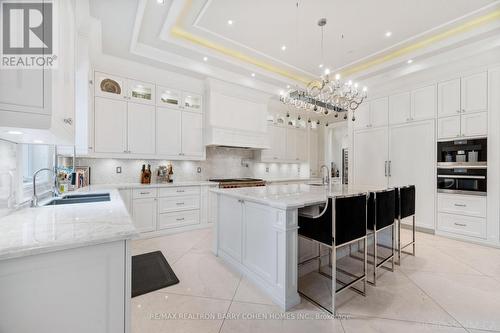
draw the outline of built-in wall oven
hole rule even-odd
[[[438,142],[437,151],[437,188],[438,192],[478,195],[486,195],[487,191],[487,138],[462,140]]]

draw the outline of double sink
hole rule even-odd
[[[101,202],[110,201],[110,193],[94,193],[92,194],[79,194],[69,195],[62,197],[58,198],[54,198],[43,205],[44,206],[56,205],[75,204],[86,203]]]

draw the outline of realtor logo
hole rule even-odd
[[[22,2],[0,1],[1,4],[2,54],[1,68],[41,68],[54,67],[54,61],[58,58],[54,55],[53,32],[53,2]]]

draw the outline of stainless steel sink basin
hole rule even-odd
[[[109,193],[97,193],[95,194],[82,194],[68,195],[61,198],[55,198],[44,204],[43,206],[73,204],[86,203],[101,202],[110,201],[110,197]]]
[[[326,185],[318,183],[310,183],[306,185],[315,186],[326,186]]]

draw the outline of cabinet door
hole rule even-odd
[[[385,126],[380,128],[372,129],[356,132],[354,134],[354,141],[353,145],[354,151],[354,185],[387,186],[386,163],[388,160],[388,130]]]
[[[158,107],[156,117],[157,117],[156,124],[156,141],[157,153],[160,155],[177,156],[181,155],[181,112],[180,110]]]
[[[273,125],[267,125],[267,133],[268,139],[269,149],[265,149],[261,151],[261,161],[269,161],[278,160],[279,148],[280,141],[276,138],[279,136],[279,132],[282,131],[284,132],[286,130],[284,128]],[[285,144],[285,140],[283,140],[283,144]]]
[[[155,104],[155,85],[150,83],[133,80],[127,80],[128,95],[128,99],[133,102],[138,103],[153,105]]]
[[[398,124],[406,122],[411,120],[410,107],[410,92],[406,92],[401,94],[395,95],[389,97],[389,124]]]
[[[156,103],[158,107],[159,106],[171,108],[180,108],[182,104],[182,99],[183,97],[181,92],[179,91],[164,87],[158,86],[157,87],[157,91],[156,93],[157,99]]]
[[[310,129],[309,134],[309,160],[310,172],[312,176],[316,176],[318,173],[319,164],[318,159],[318,132],[315,130]]]
[[[353,128],[356,129],[362,129],[366,128],[370,126],[370,118],[369,103],[365,102],[366,103],[361,104],[358,108],[354,113],[355,117],[355,121],[353,124]]]
[[[462,112],[478,112],[487,111],[487,72],[482,72],[484,73],[480,73],[468,76],[462,78],[461,85],[461,98]]]
[[[462,115],[461,122],[461,132],[462,136],[470,137],[471,136],[486,136],[488,131],[488,112],[478,112],[476,113],[466,113]]]
[[[242,204],[239,199],[227,196],[218,195],[218,224],[221,225],[217,228],[218,234],[218,247],[239,262],[241,262],[242,248],[242,222],[243,216],[242,209]]]
[[[204,153],[203,136],[203,127],[202,114],[195,113],[189,112],[182,112],[182,154],[186,156],[195,157],[202,157]]]
[[[198,94],[184,93],[183,94],[183,107],[185,110],[197,112],[202,112],[202,96]]]
[[[461,110],[460,103],[461,103],[460,98],[461,93],[460,90],[460,78],[455,79],[439,83],[438,86],[438,117],[443,117],[450,116],[458,114]]]
[[[386,126],[388,123],[388,97],[378,99],[374,100],[369,103],[370,107],[370,118],[371,122],[370,123],[371,127],[375,127]]]
[[[296,160],[297,156],[297,129],[293,128],[287,128],[286,135],[286,152],[285,159],[291,161]]]
[[[129,153],[138,154],[155,154],[155,107],[151,105],[132,103],[128,103],[128,149]]]
[[[145,199],[133,199],[133,219],[135,227],[137,228],[139,232],[148,232],[156,230],[157,208],[157,203],[156,198],[149,198]]]
[[[438,118],[438,127],[437,131],[438,135],[438,139],[452,138],[456,138],[461,136],[461,126],[460,122],[461,122],[460,116],[451,116],[453,117]]]
[[[411,96],[411,120],[420,120],[431,119],[435,118],[437,106],[436,95],[436,86],[432,85],[412,91]]]
[[[296,140],[297,146],[297,155],[296,160],[304,162],[308,160],[308,147],[307,134],[307,130],[303,129],[297,129],[297,142]]]
[[[95,152],[102,153],[125,153],[127,150],[127,103],[128,102],[99,97],[95,97],[95,114],[94,118]]]
[[[389,186],[393,187],[414,184],[416,187],[416,222],[418,226],[425,227],[431,229],[435,228],[434,218],[435,210],[435,157],[434,120],[415,122],[391,127],[389,131],[389,157],[390,163],[389,182]]]
[[[50,114],[50,86],[51,80],[47,78],[50,74],[41,69],[32,69],[28,70],[22,69],[9,69],[7,70],[1,70],[0,81],[0,110],[22,112],[26,112],[42,114]]]
[[[100,96],[115,99],[126,99],[127,95],[126,86],[126,79],[121,77],[100,72],[95,72],[95,86],[94,88],[95,92],[95,96]]]
[[[282,127],[276,126],[275,128],[274,126],[272,141],[273,139],[272,145],[273,149],[274,157],[279,160],[283,160],[286,158],[287,142],[287,129],[286,127]]]

